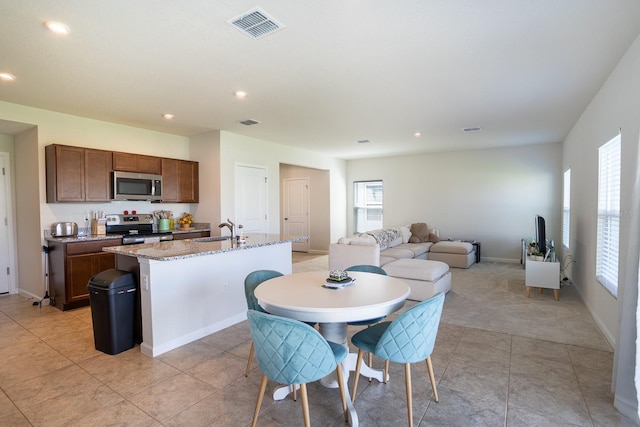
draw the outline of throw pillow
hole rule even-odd
[[[426,223],[413,223],[410,229],[411,233],[411,237],[409,240],[410,243],[414,243],[429,242],[429,229]]]
[[[439,242],[440,241],[439,234],[439,230],[435,229],[430,229],[429,232],[429,241],[435,243]]]
[[[404,225],[406,226],[401,226],[400,229],[402,236],[402,243],[408,243],[411,236],[410,225]]]

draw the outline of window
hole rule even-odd
[[[563,211],[562,234],[562,243],[564,248],[569,249],[570,239],[570,200],[571,172],[570,168],[564,172],[563,193]]]
[[[619,240],[620,208],[621,146],[621,137],[618,135],[599,148],[598,210],[596,269],[596,278],[613,296],[617,296],[618,278]]]
[[[383,220],[383,185],[382,181],[366,181],[362,182],[354,182],[354,229],[356,233],[364,232],[370,230],[382,228]]]

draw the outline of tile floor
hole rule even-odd
[[[250,343],[250,335],[246,321],[153,359],[141,354],[137,347],[113,357],[94,350],[90,308],[62,312],[47,306],[40,308],[20,296],[3,296],[0,301],[0,425],[29,426],[147,425],[152,426],[244,426],[250,423],[261,375],[255,364],[248,379],[243,374]],[[434,403],[424,364],[412,365],[414,425],[481,426],[625,426],[634,424],[619,414],[612,405],[610,382],[613,354],[607,351],[463,326],[441,323],[433,356],[440,401]],[[356,404],[361,426],[406,426],[406,407],[402,366],[392,365],[390,381],[387,385],[360,379]],[[308,386],[312,424],[316,426],[342,426],[338,392],[315,383]],[[260,426],[302,425],[300,403],[289,398],[274,403],[267,392],[258,422]],[[297,257],[294,269],[326,268],[326,258]]]

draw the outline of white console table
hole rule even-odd
[[[538,287],[543,294],[543,288],[553,289],[555,301],[559,301],[560,275],[560,262],[553,262],[533,261],[530,256],[527,256],[525,266],[525,277],[526,295],[528,299],[530,296],[530,291],[531,287]]]

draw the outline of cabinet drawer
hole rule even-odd
[[[109,239],[107,240],[103,240],[83,242],[69,243],[67,245],[67,256],[76,255],[92,253],[97,253],[102,252],[102,247],[116,246],[120,246],[122,243],[121,239]]]

